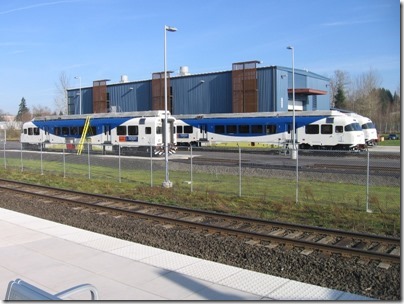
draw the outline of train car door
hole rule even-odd
[[[104,136],[103,141],[105,143],[111,143],[111,125],[103,125],[103,138]]]
[[[283,136],[282,140],[286,143],[291,143],[292,141],[292,130],[293,128],[292,123],[285,123],[285,127],[284,125],[285,131],[283,132]]]
[[[49,126],[45,126],[44,128],[45,140],[46,142],[50,142],[50,133]]]
[[[199,140],[206,141],[208,140],[207,130],[207,126],[206,124],[203,124],[199,125]]]

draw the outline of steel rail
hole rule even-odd
[[[190,226],[204,230],[212,231],[254,239],[288,245],[296,247],[300,247],[329,252],[339,253],[345,255],[365,257],[372,259],[378,259],[395,263],[400,263],[400,255],[396,255],[353,248],[347,248],[334,245],[302,240],[267,234],[247,231],[226,227],[169,217],[162,215],[155,215],[122,208],[102,205],[85,201],[78,201],[76,197],[63,197],[56,195],[52,195],[41,192],[36,193],[29,190],[0,186],[0,188],[14,191],[26,194],[60,200],[89,207],[95,207],[99,209],[129,213],[138,217],[167,222],[175,225]],[[146,205],[153,208],[158,207],[173,211],[191,212],[195,214],[219,217],[229,219],[242,221],[254,224],[262,224],[291,229],[298,229],[301,231],[337,236],[341,236],[355,238],[365,238],[368,240],[391,244],[396,246],[400,246],[400,239],[391,237],[382,236],[360,233],[355,233],[332,229],[276,222],[237,216],[233,216],[204,211],[189,209],[181,207],[168,206],[119,198],[103,195],[85,193],[81,192],[31,184],[5,180],[0,181],[12,183],[28,187],[36,187],[46,190],[57,191],[77,195],[93,197],[100,199],[114,200],[116,202],[121,202]]]

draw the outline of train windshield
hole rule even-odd
[[[362,125],[362,129],[371,129],[375,128],[375,125],[373,123],[369,122],[367,123]]]
[[[344,128],[346,132],[355,131],[362,131],[362,129],[360,125],[358,124],[360,123],[352,123],[350,124],[345,126],[345,128]]]

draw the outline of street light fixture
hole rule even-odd
[[[169,32],[173,32],[177,31],[177,28],[165,25],[164,28],[164,108],[165,112],[164,129],[165,134],[164,138],[165,158],[165,180],[163,183],[163,187],[167,188],[171,188],[172,187],[172,183],[169,179],[168,160],[168,128],[167,122],[168,118],[167,111],[168,111],[167,106],[167,55],[167,41],[166,43],[167,38],[166,35],[167,31]]]
[[[73,78],[78,79],[79,79],[79,114],[82,114],[82,98],[81,83],[81,77],[79,76],[77,76]]]
[[[295,81],[294,62],[294,49],[291,45],[286,48],[292,51],[292,92],[293,112],[293,120],[292,125],[293,123],[292,130],[292,137],[291,135],[292,143],[292,153],[291,155],[292,159],[296,159],[297,155],[296,146],[296,138],[295,140],[296,132],[295,113]]]

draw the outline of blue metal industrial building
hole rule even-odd
[[[187,67],[181,67],[179,74],[174,76],[169,73],[167,90],[169,98],[168,107],[172,114],[197,114],[222,113],[291,111],[293,106],[292,99],[292,69],[280,66],[256,67],[257,61],[234,63],[232,70],[199,74],[190,74]],[[110,112],[118,112],[160,110],[164,109],[164,72],[152,74],[152,79],[139,81],[128,81],[127,76],[123,75],[120,82],[111,84],[106,83],[110,80],[95,80],[92,87],[73,88],[67,90],[68,102],[68,114],[84,114]],[[295,79],[295,111],[326,110],[330,108],[330,93],[329,78],[304,70],[294,69]]]

